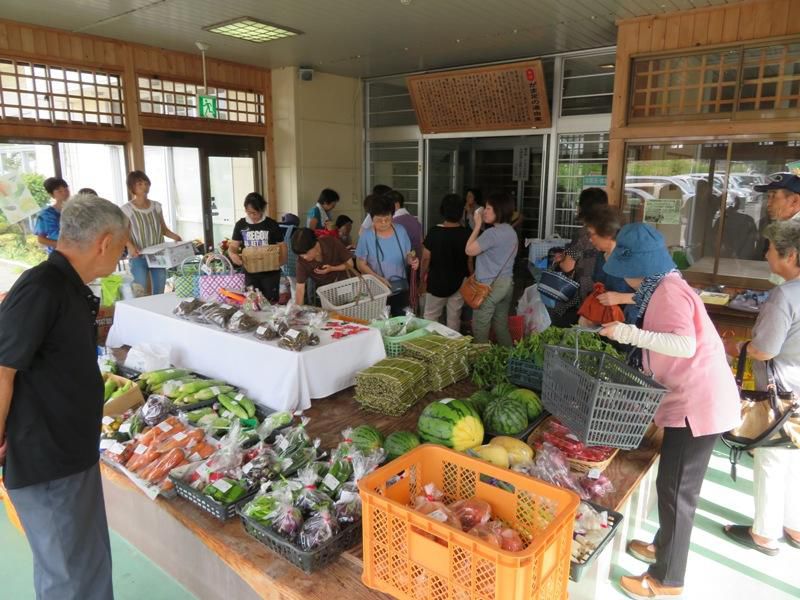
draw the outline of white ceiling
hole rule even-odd
[[[197,54],[194,42],[202,41],[210,44],[209,56],[270,68],[293,65],[311,66],[319,70],[348,76],[369,77],[615,45],[616,39],[615,20],[733,2],[737,0],[0,0],[3,18],[135,42]],[[241,16],[249,16],[303,31],[304,35],[264,44],[254,44],[203,31],[203,27]]]

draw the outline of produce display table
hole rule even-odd
[[[176,317],[171,313],[180,300],[175,294],[161,294],[116,303],[114,323],[108,336],[107,345],[112,348],[145,344],[162,344],[170,347],[170,360],[175,366],[190,369],[209,377],[222,379],[244,390],[261,405],[276,410],[303,410],[311,407],[311,398],[324,398],[353,385],[355,374],[386,357],[380,331],[373,329],[335,341],[328,332],[320,332],[320,346],[306,348],[300,352],[282,349],[274,342],[259,341],[252,334],[235,334],[223,331],[213,325],[200,324]]]
[[[245,532],[239,520],[221,523],[182,499],[151,501],[121,474],[103,465],[102,469],[109,524],[193,593],[205,600],[232,598],[257,598],[311,600],[360,600],[389,598],[365,587],[361,581],[362,564],[360,545],[344,553],[339,560],[311,575],[305,574],[268,550]],[[602,504],[625,514],[624,527],[610,548],[603,552],[577,585],[570,581],[569,592],[571,600],[608,597],[612,559],[622,552],[630,529],[646,515],[654,499],[652,487],[661,439],[660,431],[652,428],[639,450],[619,452],[605,472],[615,485],[615,492],[603,499]],[[324,448],[334,447],[341,439],[341,429],[364,423],[370,424],[385,432],[415,429],[419,414],[428,403],[438,398],[467,396],[476,390],[471,383],[461,382],[422,399],[402,417],[390,417],[361,410],[349,389],[314,403],[304,414],[310,417],[308,432],[313,437],[320,437]]]

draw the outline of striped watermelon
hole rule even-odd
[[[483,444],[484,430],[480,417],[475,409],[470,403],[455,399],[447,398],[429,404],[423,411],[418,420],[418,434],[423,441],[447,446],[459,451],[465,450]]]
[[[419,438],[415,433],[406,431],[394,432],[387,436],[384,445],[384,450],[386,451],[388,460],[392,460],[401,456],[417,446],[421,443]]]
[[[369,425],[361,425],[353,429],[351,439],[358,450],[363,453],[367,454],[383,446],[384,438],[382,434],[375,428]]]
[[[527,408],[524,402],[511,398],[507,397],[505,398],[497,398],[488,404],[484,412],[484,419],[487,429],[493,433],[508,435],[515,435],[525,430],[528,424],[527,412]]]
[[[485,408],[488,404],[494,397],[490,391],[480,390],[471,395],[468,400],[471,403],[478,413],[482,415]]]

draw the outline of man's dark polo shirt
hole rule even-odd
[[[103,403],[103,384],[96,360],[96,334],[95,321],[99,302],[63,255],[55,250],[45,262],[23,273],[0,305],[0,366],[17,369],[10,409],[6,424],[7,453],[4,471],[5,484],[11,490],[61,478],[86,470],[97,462]]]

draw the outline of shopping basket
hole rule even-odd
[[[565,425],[586,445],[599,445],[625,449],[638,448],[661,401],[667,390],[648,376],[603,352],[583,350],[578,349],[578,335],[575,348],[547,345],[545,351],[542,401],[545,408]]]
[[[409,324],[410,333],[402,335],[391,336],[385,335],[386,329],[392,325],[406,321],[407,317],[401,316],[391,318],[387,320],[374,321],[369,325],[381,331],[386,352],[388,357],[395,357],[400,355],[403,349],[402,343],[428,335],[431,332],[425,328],[433,322],[433,321],[413,317]]]
[[[380,318],[390,293],[389,288],[373,275],[359,276],[354,277],[322,286],[317,289],[317,294],[321,300],[322,308],[345,316],[364,320],[368,322]]]
[[[566,595],[570,564],[573,525],[579,499],[574,493],[442,447],[426,444],[416,448],[360,480],[359,487],[362,500],[363,554],[363,583],[401,600],[496,600],[562,600]],[[518,532],[528,545],[519,552],[505,551],[434,518],[436,514],[422,515],[410,506],[428,483],[433,483],[443,492],[445,504],[474,497],[487,501],[492,507],[494,518],[502,520]]]

